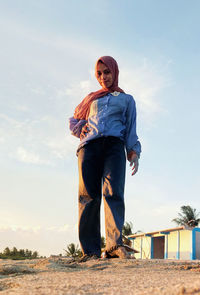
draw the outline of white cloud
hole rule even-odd
[[[28,151],[24,148],[22,147],[18,147],[16,155],[17,159],[18,160],[26,163],[37,164],[50,164],[50,162],[48,161],[43,160],[40,156],[32,152]]]
[[[58,228],[57,231],[60,232],[68,232],[70,228],[71,227],[67,224],[63,226]]]
[[[9,231],[14,232],[29,232],[36,233],[40,231],[41,229],[41,227],[39,226],[29,227],[31,226],[16,226],[18,225],[3,226],[1,224],[0,228],[0,232],[5,232]]]
[[[74,153],[78,144],[78,139],[72,136],[68,128],[68,123],[66,117],[66,123],[53,116],[47,115],[37,119],[26,119],[22,121],[13,118],[7,115],[0,114],[0,119],[2,119],[2,123],[0,129],[1,154],[2,156],[12,158],[24,163],[38,165],[56,165],[56,162],[70,157],[70,154]]]
[[[26,83],[31,81],[27,78],[36,71],[39,76],[45,79],[45,80],[50,77],[52,83],[67,80],[66,75],[70,77],[69,68],[71,73],[71,68],[75,67],[75,62],[85,64],[89,61],[96,59],[96,54],[103,51],[100,46],[87,40],[85,36],[77,38],[67,32],[64,34],[55,34],[49,31],[37,30],[33,27],[29,26],[24,26],[15,20],[1,18],[0,23],[0,31],[4,37],[2,44],[4,44],[3,50],[6,50],[6,56],[10,55],[10,60],[13,61],[13,65],[20,67],[19,70],[26,68]],[[40,92],[41,88],[37,86],[34,90]],[[12,66],[13,72],[17,74],[16,68]],[[20,54],[15,55],[18,53],[17,48],[20,48]],[[3,60],[3,65],[6,63]],[[79,70],[81,72],[81,66]],[[13,53],[14,50],[15,56]]]
[[[95,78],[94,77],[94,72],[90,71],[90,75],[89,73],[90,78],[87,80],[83,80],[76,83],[73,83],[66,88],[65,92],[68,98],[69,96],[70,100],[70,104],[71,112],[73,115],[74,109],[80,102],[81,102],[83,98],[91,92],[99,89],[98,84]]]
[[[13,125],[11,126],[14,127],[16,129],[21,128],[24,124],[26,122],[21,122],[5,114],[0,113],[2,114],[0,114],[0,119],[2,119],[2,124],[3,128],[5,126]]]
[[[161,92],[167,87],[171,84],[168,72],[165,65],[161,66],[153,64],[145,59],[141,66],[132,66],[121,69],[120,75],[121,79],[120,79],[122,87],[129,93],[133,95],[136,100],[137,106],[141,116],[144,123],[148,123],[156,118],[156,116],[161,112],[165,112],[165,110],[162,106],[162,101],[163,103]]]
[[[35,94],[41,96],[46,94],[45,90],[40,87],[37,87],[29,89]]]
[[[49,149],[49,150],[56,159],[66,159],[69,155],[70,154],[74,152],[78,144],[78,139],[74,137],[71,135],[66,135],[64,139],[62,141],[61,138],[53,138],[46,141],[46,144]]]
[[[3,143],[1,144],[5,143],[5,138],[1,136],[0,139],[0,143]]]
[[[8,231],[8,230],[16,232],[17,231],[27,231],[36,233],[40,231],[43,231],[66,232],[72,229],[73,230],[74,230],[74,226],[75,225],[71,226],[68,224],[64,224],[66,225],[59,226],[43,227],[39,225],[32,226],[16,225],[5,226],[3,225],[0,226],[0,231]]]
[[[17,111],[26,112],[30,111],[30,109],[25,105],[16,105],[15,108]]]

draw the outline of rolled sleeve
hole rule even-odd
[[[132,96],[130,96],[130,98],[127,109],[126,116],[126,130],[125,143],[127,154],[131,151],[135,151],[137,153],[138,157],[140,157],[141,149],[141,145],[138,139],[138,137],[136,131],[136,109],[135,102]]]
[[[80,120],[74,118],[74,117],[70,117],[72,118],[69,118],[69,127],[71,131],[71,134],[79,138],[80,138],[81,131],[83,127],[87,122],[86,120]]]

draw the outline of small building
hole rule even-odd
[[[189,260],[200,259],[200,228],[196,227],[194,228],[183,226],[179,227],[146,233],[142,233],[130,235],[128,237],[132,242],[132,247],[140,252],[134,254],[135,258],[147,259],[178,259]]]

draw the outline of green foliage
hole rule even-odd
[[[9,248],[10,247],[6,247],[2,253],[0,253],[0,258],[3,259],[23,260],[26,259],[35,259],[39,258],[39,255],[37,251],[33,252],[27,249],[26,250],[22,249],[18,250],[17,249],[16,247],[13,247],[11,251]]]
[[[122,234],[123,236],[127,236],[133,234],[133,226],[132,222],[125,222],[125,223],[122,229]]]
[[[32,258],[35,259],[39,257],[37,256],[39,256],[37,251],[34,251],[32,254]]]
[[[122,237],[123,243],[129,246],[133,245],[132,244],[131,242],[127,237],[127,236],[141,232],[140,230],[139,230],[135,232],[133,232],[133,223],[131,222],[125,222],[125,223],[122,229]]]
[[[196,209],[195,209],[188,205],[186,206],[181,206],[181,213],[178,213],[178,215],[179,217],[172,220],[174,222],[178,225],[185,225],[193,227],[198,226],[199,222],[200,222],[200,218],[199,217],[200,213],[198,212],[197,214]]]
[[[66,250],[64,248],[65,253],[66,252],[66,256],[71,257],[80,257],[82,256],[82,252],[78,245],[76,245],[73,243],[72,243],[68,245]]]
[[[11,251],[10,250],[8,247],[6,247],[3,252],[3,255],[8,256],[10,256]]]

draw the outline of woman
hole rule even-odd
[[[111,56],[103,56],[97,60],[95,68],[95,74],[98,81],[102,88],[101,89],[86,96],[80,104],[76,107],[74,115],[70,120],[70,127],[72,134],[80,138],[80,144],[77,151],[79,168],[79,238],[83,254],[82,261],[99,258],[101,253],[100,214],[101,197],[103,193],[105,216],[106,248],[106,253],[107,257],[111,257],[128,258],[128,254],[122,243],[122,229],[124,222],[124,194],[125,172],[126,163],[125,148],[127,153],[127,158],[132,168],[132,176],[138,171],[138,160],[141,150],[141,146],[136,133],[136,112],[135,103],[133,97],[125,93],[122,89],[118,87],[118,76],[119,72],[117,63]]]

